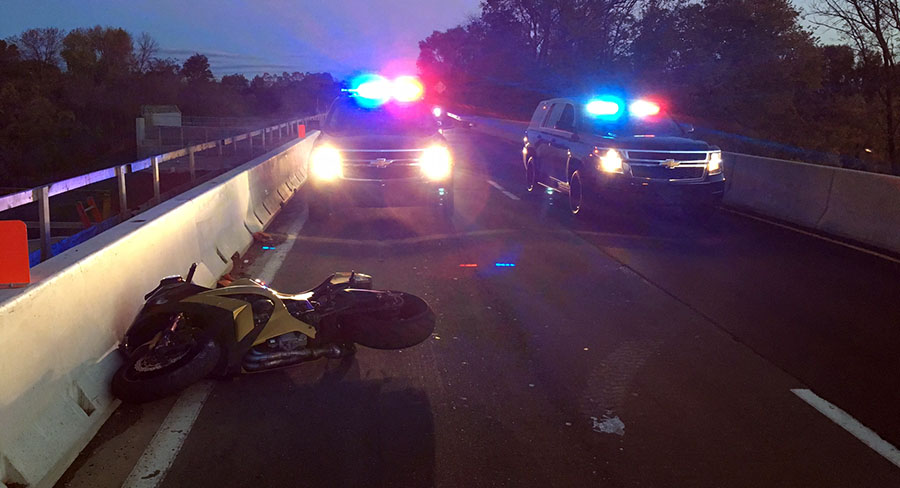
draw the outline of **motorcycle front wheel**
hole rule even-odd
[[[395,305],[376,311],[343,315],[339,320],[353,342],[373,349],[404,349],[425,341],[434,332],[436,320],[435,314],[424,300],[412,294],[400,292],[389,292],[396,297]]]
[[[211,374],[218,363],[222,353],[221,347],[213,339],[200,339],[195,337],[188,343],[173,347],[159,347],[152,349],[145,345],[137,349],[133,355],[122,366],[113,377],[111,387],[113,394],[127,403],[143,403],[159,399],[177,393]]]

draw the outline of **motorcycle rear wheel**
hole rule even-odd
[[[343,315],[339,320],[353,342],[366,347],[377,349],[404,349],[419,344],[431,336],[435,327],[436,317],[434,313],[424,300],[412,294],[400,292],[393,292],[401,296],[402,300],[399,306],[374,312]]]
[[[223,350],[212,338],[204,340],[195,340],[186,353],[176,358],[169,364],[164,364],[156,369],[149,369],[148,365],[160,365],[158,361],[154,363],[154,351],[145,346],[140,347],[113,376],[111,388],[115,396],[128,403],[143,403],[160,399],[178,392],[208,376],[218,364]]]

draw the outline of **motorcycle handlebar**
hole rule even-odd
[[[192,263],[186,278],[185,280],[187,283],[191,283],[195,272],[197,267],[197,263]]]

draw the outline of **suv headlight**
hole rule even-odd
[[[609,149],[604,152],[601,148],[595,148],[593,152],[599,159],[598,167],[602,172],[609,173],[624,173],[624,161],[619,152],[614,149]]]
[[[420,167],[422,172],[428,179],[435,180],[443,180],[450,176],[452,169],[452,158],[449,149],[441,145],[436,145],[426,149],[423,153],[420,160]]]
[[[312,153],[311,158],[310,172],[315,179],[325,181],[331,181],[343,176],[342,165],[342,159],[339,151],[332,146],[328,145],[318,146]]]
[[[722,155],[721,151],[714,151],[710,153],[709,161],[707,165],[708,174],[719,174],[722,170]]]

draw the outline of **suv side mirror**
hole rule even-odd
[[[693,125],[688,123],[684,123],[686,124],[681,124],[681,126],[682,130],[686,133],[692,133],[696,130],[695,129]]]

